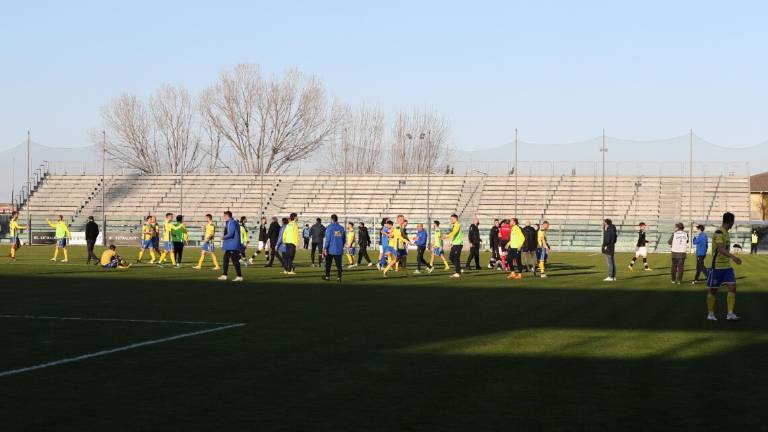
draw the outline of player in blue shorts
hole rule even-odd
[[[727,299],[727,311],[726,320],[731,321],[737,321],[741,318],[734,313],[735,305],[736,283],[735,273],[730,262],[741,265],[741,259],[730,252],[730,242],[729,231],[733,226],[735,222],[735,217],[733,213],[728,212],[723,215],[723,223],[721,227],[716,230],[712,240],[713,249],[712,266],[707,280],[708,292],[707,301],[708,313],[707,320],[716,321],[715,310],[716,297],[719,287],[726,285],[728,290]]]
[[[387,266],[390,261],[394,259],[396,252],[394,248],[390,244],[390,240],[393,235],[393,223],[391,220],[387,219],[384,226],[381,230],[381,235],[382,253],[378,265],[379,270],[384,270]]]
[[[156,257],[153,240],[157,235],[153,216],[146,216],[144,225],[142,227],[141,248],[138,255],[137,263],[141,263],[145,251],[149,251],[151,259],[149,263],[154,265]]]
[[[206,223],[203,227],[204,234],[203,238],[203,242],[201,246],[201,254],[197,266],[192,267],[197,270],[201,269],[205,259],[206,254],[210,256],[214,266],[213,271],[221,270],[220,269],[215,252],[214,239],[215,241],[215,223],[213,222],[213,218],[211,214],[206,214]]]
[[[443,262],[446,271],[450,268],[448,263],[444,255],[442,244],[443,239],[442,232],[440,228],[440,222],[436,219],[433,224],[434,226],[432,246],[432,253],[430,259],[430,267],[434,268],[435,257],[439,257]]]
[[[9,258],[14,261],[16,260],[16,254],[18,250],[22,247],[19,232],[28,228],[27,226],[23,226],[18,223],[18,218],[19,214],[18,211],[13,211],[11,214],[11,219],[9,224],[11,240],[11,247],[9,255]]]

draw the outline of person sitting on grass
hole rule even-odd
[[[130,267],[130,264],[117,254],[115,245],[111,244],[108,249],[103,252],[100,260],[100,264],[103,268],[108,269],[126,269]]]

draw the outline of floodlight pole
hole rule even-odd
[[[694,222],[692,210],[693,206],[693,129],[690,129],[689,142],[689,209],[688,207],[690,222],[690,232],[691,246],[692,244],[693,235],[694,229]]]
[[[106,133],[104,129],[102,132],[103,136],[102,143],[102,158],[101,193],[102,225],[102,245],[105,246],[107,245],[107,226],[105,208],[106,203],[105,200],[105,191],[106,187],[105,172],[106,150]]]
[[[17,210],[15,204],[15,195],[14,197],[15,191],[15,156],[12,156],[11,171],[10,169],[11,175],[11,205],[12,211],[16,211]]]
[[[602,156],[602,198],[601,202],[602,212],[602,219],[601,224],[605,220],[606,216],[605,211],[605,162],[607,150],[606,145],[605,129],[603,129],[602,134],[602,144],[600,149]]]
[[[515,213],[514,217],[519,217],[518,212],[518,175],[519,171],[518,162],[518,130],[519,129],[515,128],[514,153],[515,162],[514,167],[514,187],[515,191],[514,195],[515,199],[514,211]]]
[[[31,202],[31,145],[30,130],[27,133],[27,197],[26,201],[27,207],[27,226],[28,244],[31,245],[32,243],[32,233],[31,210],[30,212]]]
[[[347,128],[344,128],[342,134],[343,158],[343,172],[344,177],[343,180],[343,201],[344,219],[344,223],[345,229],[348,222],[347,209],[347,174],[348,168],[347,163]]]
[[[431,130],[428,130],[427,133],[427,219],[427,232],[430,232],[431,228],[431,199],[430,194],[431,186],[430,182],[431,178]],[[423,138],[423,133],[419,136]]]

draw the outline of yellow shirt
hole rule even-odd
[[[116,255],[116,252],[110,249],[108,249],[103,252],[100,260],[100,264],[103,266],[108,264],[113,260]]]
[[[547,247],[548,245],[546,238],[546,233],[547,232],[542,229],[540,229],[537,234],[538,246],[539,248],[543,248],[546,243]]]
[[[215,224],[212,222],[205,224],[204,231],[204,241],[208,242],[209,241],[213,240],[213,239],[215,235]]]
[[[142,228],[142,239],[146,241],[152,239],[153,237],[153,227],[149,224],[144,224]]]
[[[63,220],[52,223],[48,221],[49,226],[55,229],[55,237],[58,239],[65,239],[69,237],[69,230],[67,224]]]
[[[14,237],[18,235],[19,230],[23,230],[28,228],[26,227],[18,224],[17,219],[16,221],[15,219],[10,221],[10,237]]]
[[[713,251],[713,269],[724,269],[731,268],[731,259],[728,257],[723,255],[718,252],[718,246],[722,245],[726,251],[730,252],[730,241],[729,232],[723,225],[715,231],[712,239]]]
[[[244,245],[248,244],[249,240],[249,233],[247,227],[243,225],[240,225],[240,231],[241,243]]]
[[[507,245],[507,248],[517,249],[521,249],[525,241],[525,238],[519,225],[515,225],[511,227],[511,231],[510,240]]]
[[[390,246],[399,249],[404,249],[407,241],[402,234],[402,227],[394,227],[392,231],[393,236],[390,240]]]
[[[163,226],[163,241],[168,242],[172,241],[171,240],[171,234],[174,229],[174,226],[172,221],[166,221]]]
[[[347,230],[346,235],[346,247],[353,247],[355,244],[355,231],[353,230]]]
[[[435,248],[442,248],[442,232],[440,228],[436,228],[434,231],[433,236],[433,245],[431,245]]]
[[[286,226],[283,233],[283,243],[287,244],[291,244],[295,245],[298,244],[298,224],[294,221],[290,221]]]
[[[452,229],[447,236],[452,238],[451,244],[455,246],[456,245],[463,245],[463,237],[460,226],[458,221],[452,225]]]

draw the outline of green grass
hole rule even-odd
[[[454,280],[441,270],[429,275],[397,274],[385,280],[374,270],[363,268],[347,272],[343,285],[321,281],[319,270],[307,267],[308,255],[299,254],[297,277],[284,278],[277,269],[247,268],[243,284],[216,282],[214,272],[137,266],[125,271],[106,271],[85,265],[83,248],[72,248],[69,265],[49,263],[50,248],[22,248],[18,262],[0,261],[0,314],[247,323],[241,327],[0,378],[0,418],[3,430],[301,430],[324,431],[365,430],[676,430],[753,429],[767,418],[763,406],[768,397],[768,289],[765,285],[768,256],[744,256],[745,264],[736,268],[739,287],[736,310],[745,318],[736,324],[723,321],[725,294],[718,298],[718,322],[706,322],[705,287],[669,284],[669,256],[660,254],[650,257],[655,271],[628,273],[622,264],[615,284],[603,283],[604,263],[598,254],[553,253],[550,278],[507,281],[502,274],[485,270]],[[7,370],[216,326],[0,318],[0,372]],[[188,250],[187,263],[197,258],[197,250]],[[693,262],[689,259],[686,280],[692,279]],[[136,250],[123,247],[122,253],[133,258]],[[617,263],[626,263],[630,256],[619,254]]]

